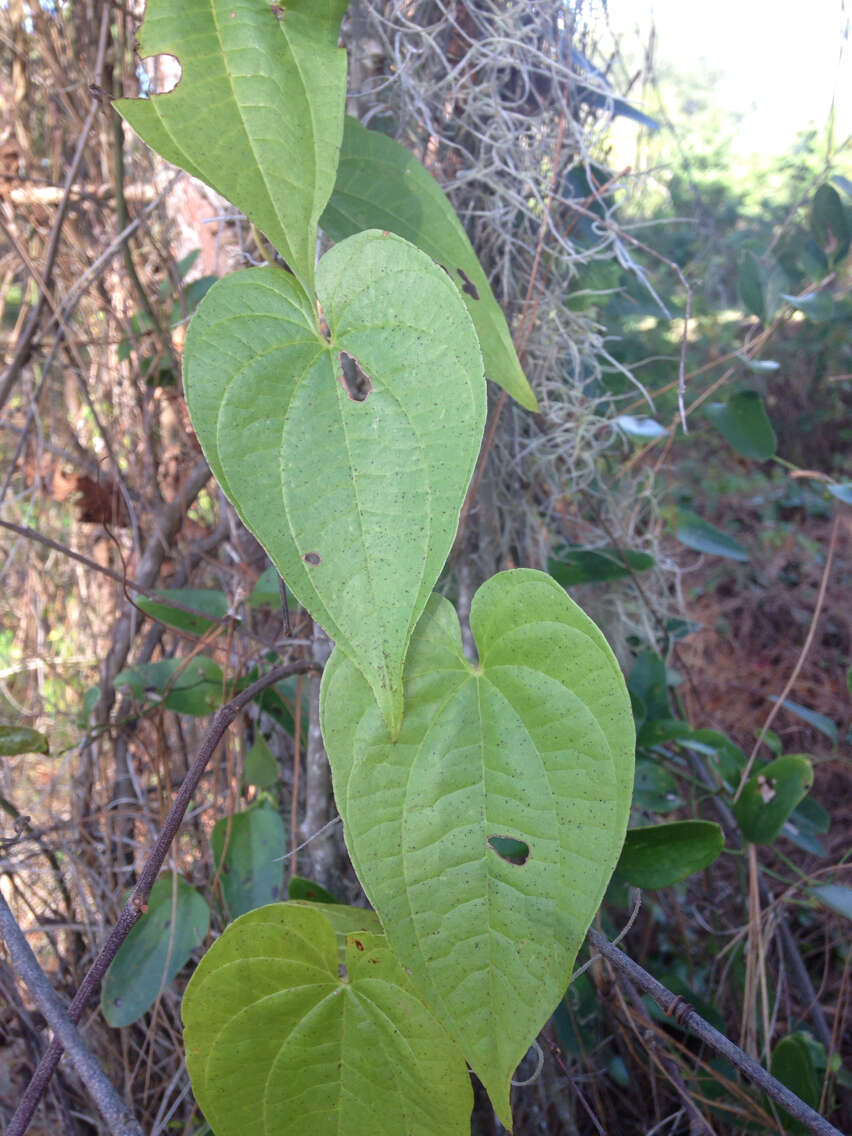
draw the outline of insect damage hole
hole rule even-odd
[[[487,845],[507,862],[520,866],[526,863],[530,854],[530,849],[527,843],[508,836],[492,835],[487,838]]]
[[[371,380],[355,358],[344,351],[340,351],[339,356],[341,369],[339,379],[350,400],[357,402],[364,402],[373,390],[373,385]]]

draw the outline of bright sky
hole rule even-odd
[[[798,132],[811,124],[825,126],[833,95],[836,101],[835,144],[841,144],[852,132],[852,56],[849,25],[852,18],[852,0],[644,0],[608,0],[611,24],[616,30],[648,25],[652,11],[657,24],[657,61],[670,63],[682,74],[690,74],[704,58],[711,70],[725,73],[715,90],[721,108],[745,112],[746,117],[735,143],[741,153],[783,154]]]

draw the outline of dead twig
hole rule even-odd
[[[132,928],[145,910],[148,898],[192,798],[211,757],[229,726],[252,700],[275,683],[294,674],[318,673],[320,666],[313,659],[276,666],[219,709],[180,787],[155,844],[140,874],[139,881],[121,912],[112,931],[86,974],[68,1008],[68,1017],[75,1026],[98,988],[111,962]],[[64,1044],[61,1038],[54,1036],[20,1101],[7,1129],[6,1136],[24,1136],[37,1106],[62,1055]]]
[[[626,975],[642,991],[651,995],[663,1011],[679,1025],[693,1033],[732,1064],[792,1116],[803,1124],[816,1136],[844,1136],[833,1125],[798,1097],[698,1014],[696,1010],[680,996],[673,993],[596,930],[590,929],[588,936],[590,943],[618,972]]]
[[[14,969],[20,979],[24,981],[33,998],[65,1050],[110,1130],[116,1136],[143,1136],[143,1130],[135,1118],[131,1109],[120,1097],[103,1071],[91,1050],[72,1022],[61,1000],[48,981],[4,897],[0,892],[0,929]]]

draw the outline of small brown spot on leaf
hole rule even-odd
[[[309,552],[304,554],[302,558],[304,562],[315,567],[321,563],[321,558],[319,554],[315,552]]]
[[[355,946],[358,951],[362,951],[365,949],[363,944],[359,939],[353,940]]]
[[[355,358],[344,351],[340,351],[339,356],[341,370],[339,379],[350,401],[364,402],[373,390],[373,385],[371,380]]]
[[[272,11],[277,20],[282,21],[285,16],[285,9],[280,5],[274,2],[271,6]]]
[[[480,298],[477,288],[464,271],[463,269],[457,267],[456,271],[463,282],[462,287],[463,292],[478,301]]]

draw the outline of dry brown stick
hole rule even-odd
[[[642,1020],[644,1027],[641,1033],[637,1023],[627,1009],[626,1000],[623,1000],[625,1015],[641,1044],[647,1051],[651,1059],[671,1082],[679,1096],[690,1121],[690,1131],[704,1132],[714,1136],[713,1129],[692,1098],[675,1061],[666,1052],[658,1052],[658,1047],[654,1024],[634,984],[625,973],[621,980],[633,1005],[636,1015]],[[620,989],[619,997],[623,999]]]
[[[23,981],[54,1033],[60,1040],[83,1083],[114,1136],[143,1136],[143,1131],[128,1105],[120,1098],[89,1047],[72,1022],[62,1001],[46,977],[4,897],[0,891],[0,927],[14,970]]]
[[[179,612],[208,621],[216,621],[216,617],[177,601],[172,597],[165,597],[158,591],[99,563],[59,542],[47,537],[30,527],[0,519],[0,527],[57,552],[110,579],[121,585],[123,589],[134,592]],[[239,632],[267,649],[273,644],[240,625]],[[294,637],[276,638],[275,645],[310,645],[310,640]],[[198,641],[201,636],[167,624],[173,633],[194,643]],[[146,613],[146,617],[159,621]]]
[[[725,1058],[772,1099],[817,1136],[844,1136],[841,1132],[700,1016],[694,1008],[680,996],[673,993],[596,930],[590,928],[588,935],[591,945],[619,972],[628,976],[639,989],[652,996],[662,1010],[678,1024],[693,1033],[719,1054]]]
[[[829,580],[838,536],[840,521],[839,515],[835,515],[831,531],[824,569],[820,583],[816,602],[808,633],[792,672],[779,697],[767,717],[755,743],[735,794],[733,801],[737,801],[748,779],[760,748],[767,733],[797,680],[813,641],[824,601]]]
[[[71,190],[78,173],[93,122],[102,105],[100,95],[93,95],[89,111],[77,142],[76,148],[65,179],[63,197],[59,204],[47,247],[42,275],[44,287],[40,291],[38,299],[21,333],[12,359],[0,383],[0,410],[4,406],[23,368],[31,356],[42,315],[48,301],[47,290],[50,284],[59,250],[62,227],[71,201]],[[107,43],[111,11],[110,4],[105,2],[102,8],[97,57],[95,67],[95,81],[98,85],[101,80]]]
[[[248,687],[218,711],[181,785],[155,844],[140,874],[139,880],[107,939],[79,987],[68,1008],[68,1018],[76,1025],[90,1000],[94,995],[119,948],[143,912],[152,888],[210,759],[229,726],[252,700],[275,683],[294,674],[317,673],[320,668],[312,659],[277,666]],[[6,1136],[23,1136],[63,1052],[63,1044],[55,1038],[51,1042],[24,1093],[6,1132]]]

